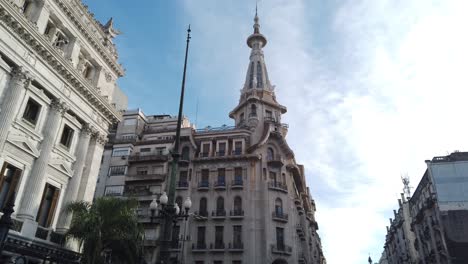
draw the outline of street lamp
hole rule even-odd
[[[176,176],[177,175],[179,158],[180,158],[179,149],[183,109],[187,63],[191,29],[189,24],[187,31],[186,47],[183,74],[179,106],[174,147],[172,151],[171,172],[169,179],[169,183],[166,187],[167,191],[167,196],[164,192],[160,198],[160,202],[163,208],[162,212],[163,220],[161,226],[161,233],[162,235],[160,240],[159,255],[158,253],[159,259],[158,263],[163,264],[169,264],[170,254],[169,250],[170,246],[170,242],[172,235],[172,229],[171,227],[180,217],[180,208],[176,207],[175,202]],[[184,202],[184,205],[186,212],[183,217],[186,221],[188,217],[188,210],[190,207],[186,208]],[[191,205],[190,198],[186,205]],[[176,213],[178,209],[179,213]]]

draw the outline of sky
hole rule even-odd
[[[294,151],[297,162],[305,165],[307,182],[317,205],[316,216],[326,258],[329,264],[349,264],[366,263],[369,255],[377,262],[384,246],[386,228],[402,191],[401,175],[408,175],[415,188],[426,168],[424,161],[459,150],[467,150],[468,123],[463,122],[468,98],[468,36],[466,32],[468,0],[260,0],[258,4],[261,30],[269,41],[264,50],[270,80],[276,87],[277,100],[289,109],[282,119],[289,124],[288,143]],[[119,80],[119,84],[129,97],[129,108],[141,108],[147,114],[176,114],[181,82],[187,24],[192,27],[184,114],[200,128],[234,124],[227,116],[237,103],[248,66],[249,50],[245,42],[252,30],[255,0],[213,0],[140,1],[106,0],[83,0],[100,21],[105,22],[110,16],[114,16],[115,26],[124,33],[115,39],[127,75]]]

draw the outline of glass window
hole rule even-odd
[[[257,88],[262,88],[263,86],[263,79],[262,66],[260,62],[257,62]]]
[[[219,181],[216,183],[224,185],[225,183],[225,168],[218,168],[218,177],[217,181]]]
[[[225,156],[226,150],[226,143],[224,142],[220,143],[219,142],[218,148],[219,146],[218,152],[218,156]]]
[[[208,212],[207,214],[207,199],[204,197],[203,196],[200,200],[199,209],[199,214],[203,216],[207,216]]]
[[[203,169],[201,172],[201,181],[204,183],[208,183],[209,181],[209,170],[207,169]]]
[[[204,157],[208,157],[209,155],[210,149],[210,145],[209,143],[206,143],[202,144],[202,151],[201,156]]]
[[[17,187],[19,186],[20,179],[22,172],[23,171],[5,162],[2,168],[0,176],[0,208],[3,208],[6,204],[8,200],[13,194],[13,193],[17,191]]]
[[[181,156],[182,160],[186,160],[186,161],[190,160],[190,148],[186,146],[186,148],[185,146],[182,150],[182,154]]]
[[[250,66],[249,83],[249,88],[253,88],[253,84],[254,70],[254,62],[251,62]]]
[[[234,225],[236,226],[233,226],[233,247],[236,248],[242,248],[242,226],[238,225]]]
[[[126,166],[111,166],[109,169],[109,176],[122,176],[126,174]],[[138,172],[137,173],[138,175]]]
[[[147,175],[148,173],[148,167],[144,166],[146,167],[137,167],[137,175]]]
[[[60,192],[59,189],[47,183],[44,190],[36,220],[40,226],[46,227],[50,227],[52,223],[54,216]]]
[[[112,155],[112,156],[116,157],[117,156],[128,156],[130,151],[130,149],[128,148],[114,148]]]
[[[284,228],[277,227],[276,230],[276,234],[277,246],[278,250],[283,250],[285,249],[284,240]]]
[[[216,206],[217,212],[221,212],[224,211],[224,198],[222,197],[218,197],[217,199]]]
[[[29,97],[25,110],[23,114],[23,119],[34,125],[36,124],[38,119],[41,107],[41,105],[34,100],[30,98]]]
[[[141,147],[140,152],[150,152],[151,150],[151,148],[142,148]]]
[[[205,235],[206,227],[204,226],[199,226],[197,229],[197,248],[205,248],[206,246],[205,239]]]
[[[267,160],[270,161],[274,159],[274,152],[272,148],[268,148],[267,151]]]
[[[242,141],[235,141],[234,144],[234,151],[235,153],[233,154],[238,155],[242,154]]]
[[[279,216],[283,215],[283,209],[282,200],[279,198],[278,197],[275,201],[275,211],[276,215],[280,215]]]
[[[223,226],[215,226],[215,248],[224,248],[224,242],[223,238],[224,228]]]
[[[237,195],[234,199],[234,211],[237,212],[241,212],[242,210],[242,198],[238,196]]]
[[[234,170],[234,179],[235,183],[242,183],[242,167],[235,167]]]
[[[179,181],[182,182],[187,182],[188,180],[187,175],[188,175],[187,171],[180,171],[179,176]]]
[[[105,188],[105,192],[104,195],[107,196],[123,196],[124,186],[108,186]]]
[[[69,148],[71,145],[74,133],[74,130],[70,127],[67,125],[65,125],[63,129],[62,134],[60,141],[60,145],[61,144],[66,147]]]

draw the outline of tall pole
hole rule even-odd
[[[180,135],[183,111],[183,107],[185,87],[186,73],[189,44],[191,38],[190,33],[191,33],[190,24],[187,30],[186,48],[182,82],[180,99],[178,117],[176,131],[175,143],[172,152],[172,157],[171,172],[169,180],[169,185],[165,188],[167,188],[168,198],[168,203],[165,209],[166,211],[166,216],[163,221],[161,228],[162,239],[160,241],[160,250],[159,255],[160,259],[159,263],[164,264],[168,264],[170,260],[170,254],[169,250],[172,232],[172,222],[176,219],[174,206],[175,202],[175,198],[176,180],[178,168],[178,163],[180,155],[179,153]]]

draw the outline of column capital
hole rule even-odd
[[[16,66],[14,67],[13,67],[10,73],[11,77],[17,81],[19,82],[23,82],[25,84],[29,84],[32,79],[32,75],[21,66]]]
[[[104,146],[108,141],[107,135],[104,135],[98,132],[94,132],[96,133],[93,133],[93,137],[96,141],[98,143]]]
[[[69,109],[69,108],[67,104],[61,100],[59,99],[53,99],[50,105],[51,109],[56,110],[54,111],[60,112],[63,116]]]
[[[84,123],[81,129],[81,132],[84,134],[92,136],[93,134],[97,133],[97,130],[92,126],[88,123]]]

